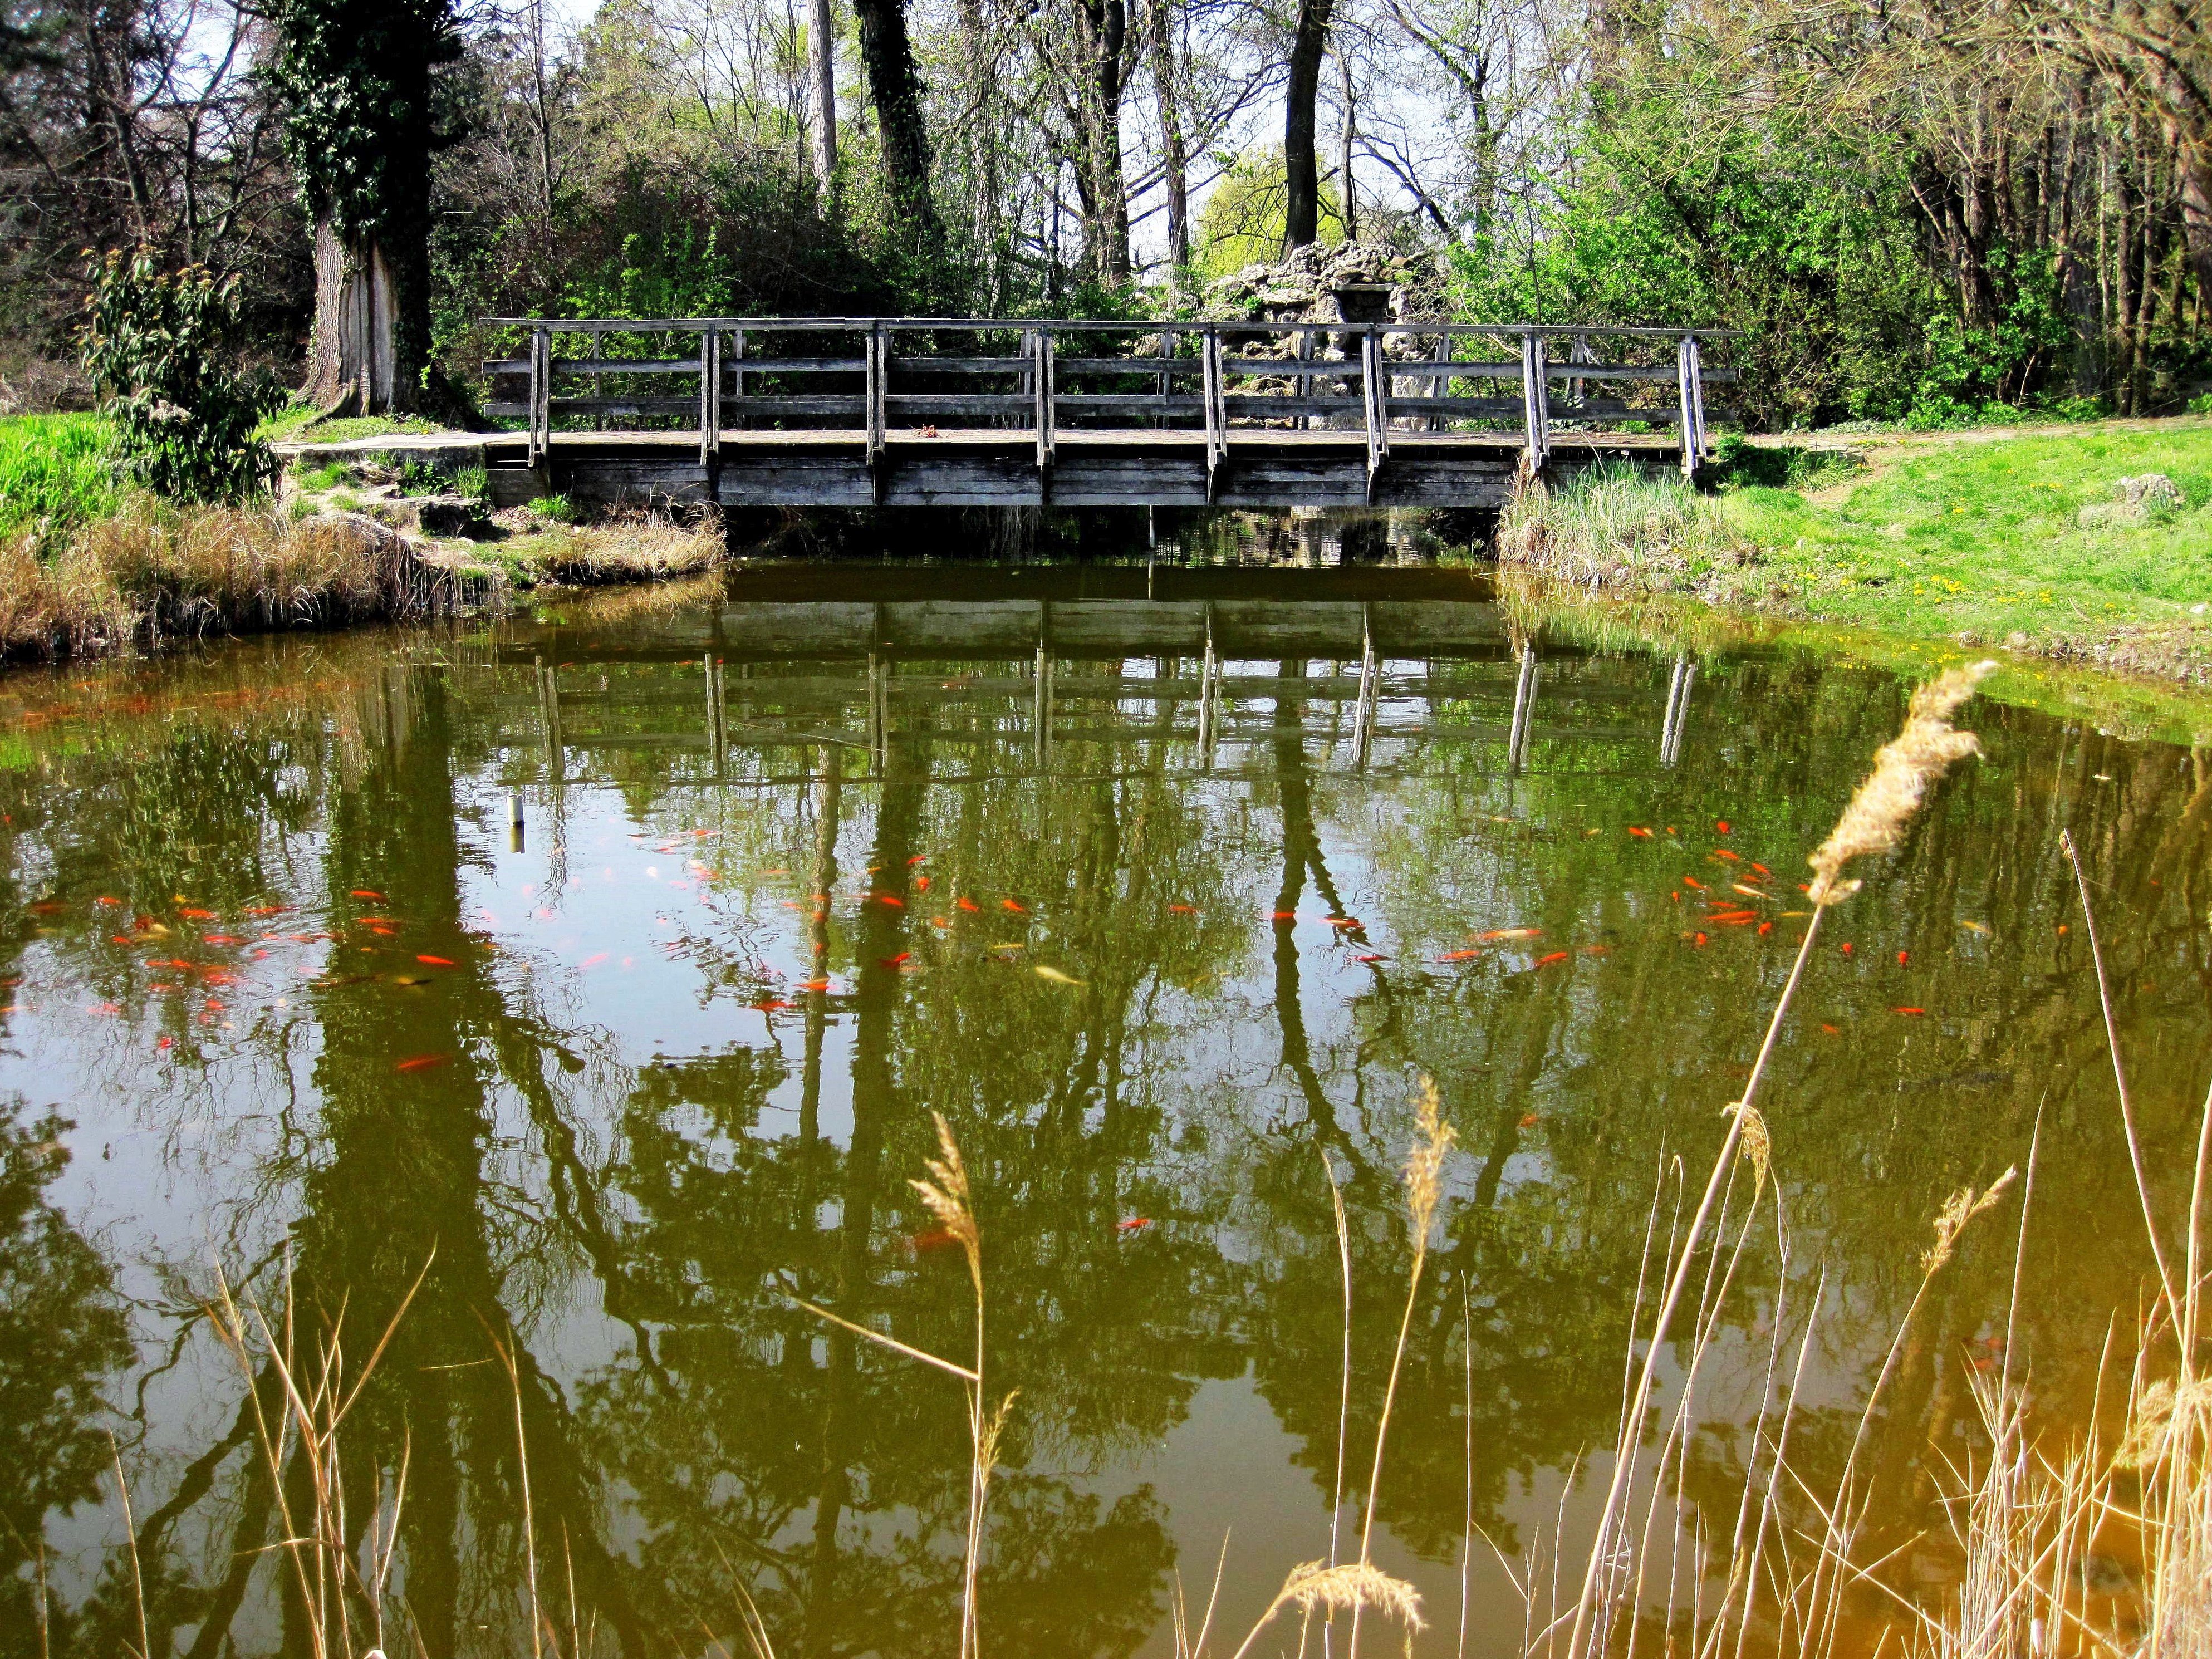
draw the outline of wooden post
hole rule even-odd
[[[1448,331],[1438,334],[1433,353],[1434,361],[1440,364],[1449,364],[1453,356],[1453,336]],[[1438,401],[1448,397],[1452,378],[1447,372],[1430,375],[1430,397]],[[1431,432],[1442,432],[1447,429],[1446,416],[1441,411],[1432,411],[1428,424]]]
[[[1528,465],[1532,471],[1540,469],[1548,459],[1548,376],[1544,337],[1533,328],[1522,335],[1522,361],[1525,443]]]
[[[1034,400],[1036,435],[1036,464],[1039,477],[1040,504],[1049,499],[1049,473],[1056,458],[1056,426],[1054,337],[1048,329],[1036,331],[1036,390]]]
[[[1367,442],[1366,500],[1370,506],[1374,502],[1377,478],[1389,452],[1389,382],[1380,333],[1370,327],[1362,341],[1363,407],[1365,418]]]
[[[1699,344],[1695,334],[1685,334],[1678,347],[1678,386],[1683,477],[1693,479],[1705,445],[1702,395],[1702,374]]]
[[[885,338],[880,319],[871,325],[865,349],[866,442],[867,459],[872,478],[872,492],[875,504],[881,505],[884,493],[883,456],[885,438],[884,415],[885,405],[883,392],[886,365]]]
[[[720,459],[720,330],[711,326],[702,331],[700,342],[700,459],[702,468],[711,468]]]
[[[1202,338],[1203,398],[1206,416],[1207,479],[1206,501],[1210,506],[1217,497],[1219,470],[1226,453],[1226,418],[1218,327],[1207,326]]]
[[[1302,329],[1298,335],[1297,355],[1301,363],[1310,363],[1313,358],[1315,336],[1310,329]],[[1297,396],[1302,399],[1310,399],[1313,394],[1314,376],[1309,371],[1297,376]],[[1311,414],[1301,414],[1297,420],[1297,429],[1310,429],[1312,423]]]
[[[733,332],[734,385],[733,396],[738,407],[732,424],[738,430],[747,429],[749,424],[744,408],[745,395],[745,373],[743,366],[747,349],[746,331],[741,328]]]
[[[536,468],[544,463],[550,437],[550,365],[549,330],[540,327],[532,330],[528,454],[530,466]]]
[[[1156,393],[1164,403],[1172,394],[1173,368],[1168,367],[1162,369],[1156,378]],[[1164,329],[1160,335],[1160,355],[1164,360],[1173,360],[1177,336],[1173,329]],[[1164,429],[1170,423],[1170,417],[1164,408],[1153,422],[1155,429]]]

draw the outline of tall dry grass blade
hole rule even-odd
[[[1636,1436],[1654,1389],[1658,1359],[1683,1297],[1694,1259],[1753,1117],[1756,1097],[1826,911],[1856,890],[1859,884],[1844,874],[1854,859],[1893,849],[1933,784],[1955,763],[1979,751],[1976,737],[1952,727],[1948,719],[1996,665],[1986,662],[1948,672],[1913,693],[1900,734],[1876,752],[1872,769],[1847,804],[1827,839],[1808,858],[1815,877],[1808,890],[1815,906],[1741,1098],[1729,1112],[1729,1126],[1687,1233],[1670,1272],[1623,1425],[1621,1437],[1577,1603],[1568,1649],[1570,1659],[1585,1659],[1590,1614],[1635,1461]]]
[[[1353,1301],[1347,1218],[1340,1186],[1326,1149],[1317,1149],[1329,1186],[1340,1268],[1342,1309],[1342,1323],[1340,1376],[1340,1400],[1328,1562],[1332,1566],[1339,1565],[1340,1523],[1348,1441],[1349,1390],[1351,1382]],[[1323,1624],[1323,1656],[1332,1655],[1333,1619]]]
[[[2154,1214],[2130,1091],[2127,1083],[2100,938],[2084,871],[2069,830],[2061,830],[2060,844],[2075,876],[2089,942],[2126,1144],[2143,1221],[2169,1315],[2179,1329],[2184,1312]]]
[[[1413,1259],[1409,1269],[1407,1299],[1396,1341],[1376,1431],[1374,1455],[1361,1528],[1359,1563],[1364,1566],[1370,1561],[1372,1529],[1379,1507],[1379,1489],[1387,1440],[1436,1211],[1441,1199],[1443,1166],[1456,1133],[1443,1119],[1440,1097],[1432,1079],[1424,1076],[1416,1094],[1416,1127],[1403,1172]],[[1353,1601],[1350,1649],[1353,1659],[1357,1659],[1363,1602]]]
[[[142,1565],[137,1540],[135,1518],[127,1481],[120,1460],[119,1448],[112,1431],[108,1436],[124,1518],[132,1575],[133,1599],[139,1633],[138,1659],[152,1659]]]
[[[543,1659],[544,1616],[540,1601],[535,1538],[534,1508],[529,1475],[529,1462],[523,1401],[517,1364],[511,1348],[494,1335],[492,1346],[509,1378],[518,1457],[518,1483],[522,1503],[526,1583],[530,1615],[532,1659]]]
[[[786,1293],[792,1304],[822,1319],[901,1355],[939,1369],[972,1385],[979,1380],[976,1371],[904,1343],[887,1334],[854,1322],[803,1298]]]

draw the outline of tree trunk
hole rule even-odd
[[[1120,286],[1131,276],[1127,195],[1121,161],[1120,121],[1122,96],[1122,54],[1127,42],[1126,0],[1083,0],[1075,11],[1089,72],[1083,87],[1079,125],[1083,152],[1079,169],[1086,174],[1086,258],[1094,275],[1108,284]]]
[[[1152,69],[1161,125],[1164,183],[1167,198],[1167,235],[1170,263],[1178,271],[1189,262],[1188,161],[1181,118],[1171,0],[1154,0],[1151,46]]]
[[[413,408],[422,362],[402,363],[402,299],[398,275],[382,245],[371,237],[346,240],[326,220],[317,226],[314,245],[316,306],[302,398],[331,413],[376,414]]]
[[[1285,252],[1310,244],[1317,236],[1318,198],[1316,110],[1320,69],[1328,42],[1333,0],[1299,0],[1288,68],[1285,127],[1285,151],[1286,178]]]
[[[902,0],[854,0],[863,58],[878,123],[883,172],[886,186],[897,210],[927,241],[939,240],[941,229],[931,194],[928,149],[921,88]]]
[[[833,0],[811,0],[809,54],[815,120],[812,136],[812,158],[821,210],[825,216],[833,216],[837,207],[836,178],[837,152]]]
[[[1340,69],[1342,101],[1339,180],[1341,215],[1346,241],[1356,241],[1359,234],[1353,160],[1357,133],[1355,94],[1348,58],[1340,46],[1335,54]]]

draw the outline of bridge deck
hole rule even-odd
[[[1085,320],[882,318],[586,319],[487,319],[526,351],[486,362],[489,416],[526,421],[526,431],[478,440],[497,499],[554,490],[591,501],[641,496],[761,507],[1457,506],[1500,504],[1524,470],[1575,471],[1613,456],[1642,466],[1675,459],[1688,475],[1708,451],[1705,389],[1735,375],[1702,364],[1703,344],[1723,331],[1620,326],[1257,320],[1121,323]]]

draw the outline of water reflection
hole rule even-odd
[[[0,1653],[35,1652],[42,1581],[53,1653],[110,1651],[136,1633],[107,1434],[121,1444],[156,1652],[307,1652],[246,1382],[198,1311],[216,1261],[366,1355],[419,1273],[422,1289],[349,1419],[356,1492],[406,1462],[404,1600],[428,1653],[515,1652],[526,1615],[518,1399],[548,1619],[625,1655],[734,1639],[743,1583],[787,1655],[952,1652],[968,1454],[957,1392],[798,1310],[794,1293],[940,1352],[966,1341],[967,1281],[908,1188],[946,1112],[967,1152],[985,1223],[994,1370],[1018,1390],[981,1590],[994,1652],[1163,1653],[1175,1575],[1201,1588],[1234,1522],[1218,1623],[1239,1634],[1290,1565],[1325,1548],[1336,1466],[1342,1310],[1323,1153],[1346,1185],[1354,1269],[1352,1443],[1372,1443],[1407,1250],[1395,1187],[1413,1078],[1435,1076],[1463,1145],[1419,1304],[1382,1500],[1386,1563],[1418,1578],[1449,1627],[1469,1522],[1510,1553],[1552,1524],[1568,1474],[1611,1439],[1655,1188],[1708,1154],[1789,962],[1796,871],[1902,707],[1887,678],[1790,656],[1671,661],[1588,655],[1512,629],[1461,573],[1385,569],[1252,571],[745,571],[712,604],[641,596],[480,634],[261,643],[183,663],[9,681],[0,752],[10,991],[0,1084],[20,1099],[0,1144],[0,1440],[13,1449]],[[1982,706],[1986,749],[1841,924],[1808,986],[1771,1102],[1791,1232],[1746,1258],[1692,1482],[1725,1532],[1782,1283],[1829,1285],[1793,1457],[1816,1490],[1834,1474],[1943,1194],[2020,1159],[2039,1111],[2045,1161],[2017,1354],[2056,1419],[2087,1400],[2104,1330],[2145,1266],[2057,828],[2093,852],[2159,1198],[2179,1203],[2205,1030],[2209,757]],[[1997,1351],[2011,1241],[1972,1237],[1914,1327],[1880,1429],[1876,1510],[1903,1536],[1928,1518],[1945,1456],[1972,1437],[1966,1380]],[[1479,1540],[1471,1646],[1506,1651],[1522,1619]]]

